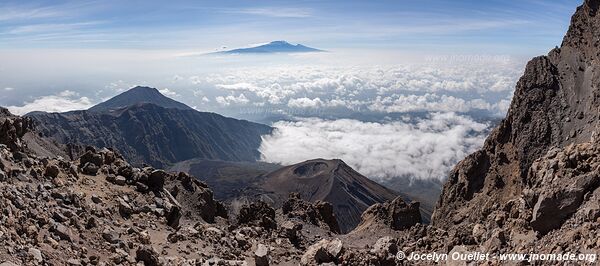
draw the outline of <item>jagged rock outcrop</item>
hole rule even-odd
[[[22,138],[32,127],[33,123],[31,119],[15,116],[14,116],[5,108],[0,108],[0,144],[4,144],[9,148],[14,151],[22,151],[23,147],[23,142]]]
[[[528,180],[527,188],[523,193],[527,206],[532,206],[532,212],[531,225],[534,230],[544,234],[561,227],[566,220],[579,210],[582,205],[586,204],[594,194],[600,192],[600,145],[589,143],[570,145],[563,150],[555,149],[550,150],[547,155],[533,163]],[[600,215],[600,209],[597,202],[590,201],[592,205],[585,210],[587,215],[586,220],[593,223]],[[560,187],[555,184],[562,184]]]
[[[166,175],[165,186],[166,190],[169,191],[186,212],[182,213],[183,217],[191,221],[197,221],[201,219],[212,224],[217,217],[227,218],[227,211],[224,205],[220,202],[214,199],[212,190],[204,183],[191,176],[186,173],[181,172],[177,175]]]
[[[268,204],[263,201],[259,201],[242,206],[240,210],[238,215],[237,220],[238,225],[245,225],[258,226],[267,229],[277,229],[277,223],[275,220],[275,216],[276,214],[275,209],[271,208]]]
[[[447,242],[443,249],[448,250],[459,247],[464,250],[488,252],[583,253],[595,253],[600,249],[600,244],[594,236],[598,235],[598,198],[600,179],[598,162],[600,122],[600,62],[598,58],[600,51],[600,16],[598,12],[599,0],[587,0],[577,9],[561,47],[553,49],[547,56],[537,57],[530,61],[517,85],[511,105],[506,117],[487,139],[482,149],[464,159],[452,171],[441,195],[432,218],[433,226],[436,230],[445,230],[447,237],[433,236],[428,231],[427,236]]]
[[[414,202],[407,204],[400,196],[391,201],[379,204],[375,204],[367,209],[361,216],[362,219],[355,231],[368,231],[378,226],[382,226],[396,230],[404,230],[422,222],[419,210],[419,202]]]
[[[599,20],[597,7],[598,1],[586,1],[577,11],[561,47],[553,50],[546,56],[536,57],[528,63],[524,73],[517,85],[511,106],[506,117],[487,139],[482,149],[466,158],[453,169],[446,184],[431,221],[437,226],[448,228],[463,224],[475,224],[494,210],[495,206],[519,198],[530,181],[530,169],[534,161],[553,148],[561,149],[569,145],[597,141],[597,132],[599,132],[600,94],[598,87],[600,83],[600,65],[597,60],[598,52]]]
[[[329,230],[335,233],[341,233],[337,219],[333,211],[333,207],[329,202],[318,201],[314,203],[310,203],[301,199],[300,195],[296,193],[290,193],[288,200],[284,202],[281,208],[283,214],[290,218],[297,218],[315,225],[325,227]]]

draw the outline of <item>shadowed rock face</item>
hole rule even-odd
[[[36,123],[38,131],[41,135],[54,139],[61,143],[73,143],[103,147],[114,147],[130,161],[137,165],[144,163],[157,167],[161,167],[193,158],[216,159],[232,161],[253,161],[259,158],[258,148],[261,142],[261,135],[270,133],[271,127],[246,121],[224,117],[217,114],[163,107],[148,103],[141,103],[118,110],[107,112],[76,111],[64,113],[34,113],[29,115]]]
[[[23,149],[23,142],[21,138],[32,128],[33,124],[31,119],[14,116],[6,109],[0,107],[0,144],[4,144],[9,148],[14,151],[19,151]]]
[[[534,58],[527,65],[523,75],[517,84],[512,103],[506,117],[487,139],[482,149],[469,156],[458,164],[451,172],[431,221],[436,225],[443,228],[474,223],[482,219],[500,205],[521,197],[524,190],[531,188],[531,164],[554,147],[561,149],[569,145],[596,141],[599,128],[600,100],[600,92],[597,88],[600,84],[600,17],[597,10],[600,1],[588,0],[576,12],[561,47],[553,49],[548,55]],[[562,186],[567,185],[562,183],[553,185]]]

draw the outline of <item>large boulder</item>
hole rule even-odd
[[[298,218],[306,222],[312,223],[312,224],[326,228],[331,231],[339,234],[341,230],[338,222],[334,213],[333,206],[327,202],[319,201],[312,203],[302,200],[298,193],[290,193],[288,198],[281,207],[283,214],[290,218]]]
[[[162,190],[167,179],[168,177],[170,175],[163,170],[154,170],[148,177],[148,179],[147,183],[150,189],[157,191],[161,191]]]
[[[227,211],[224,205],[220,202],[215,200],[213,192],[205,183],[199,181],[195,178],[183,173],[176,175],[166,175],[165,188],[176,200],[185,212],[181,212],[182,217],[192,220],[197,220],[201,219],[209,223],[214,223],[218,217],[227,218]]]
[[[240,225],[250,225],[259,226],[268,229],[277,229],[277,224],[275,220],[276,211],[263,201],[259,201],[253,203],[247,204],[241,207],[237,219],[237,223]]]
[[[380,204],[375,204],[367,209],[363,214],[361,222],[357,228],[357,230],[363,230],[375,225],[383,225],[394,230],[403,230],[411,227],[417,224],[421,223],[421,219],[418,202],[412,202],[408,204],[400,197],[398,197],[391,201]]]
[[[546,234],[552,230],[559,228],[568,218],[578,210],[585,200],[585,195],[593,191],[600,186],[600,145],[589,143],[571,145],[563,149],[552,149],[543,157],[535,161],[532,166],[528,178],[528,189],[530,205],[533,206],[531,224],[532,228],[542,234]]]
[[[145,266],[156,266],[160,265],[159,256],[158,252],[152,247],[148,246],[141,246],[136,252],[136,261],[141,262],[143,262]]]
[[[317,265],[327,263],[338,263],[344,252],[343,242],[339,239],[335,239],[331,240],[323,239],[315,244],[310,246],[306,251],[301,258],[300,263],[302,265]]]

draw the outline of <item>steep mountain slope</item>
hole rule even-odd
[[[459,245],[471,251],[496,252],[527,251],[537,253],[598,253],[600,242],[595,237],[599,233],[600,209],[598,202],[600,191],[600,166],[598,157],[600,121],[600,17],[598,13],[599,0],[587,0],[577,9],[561,47],[553,49],[548,55],[534,58],[527,64],[524,74],[518,82],[511,105],[506,117],[487,139],[482,149],[470,155],[458,164],[450,174],[432,217],[432,231],[427,234],[433,239],[445,238],[446,244],[431,249],[439,248],[449,250]],[[434,230],[442,230],[447,236],[440,235]]]
[[[220,52],[218,53],[233,54],[258,54],[281,53],[294,53],[317,52],[321,52],[322,50],[305,46],[300,44],[291,44],[285,41],[274,41],[269,43],[253,47],[236,49]]]
[[[104,112],[123,108],[142,103],[149,103],[166,108],[171,108],[183,110],[194,110],[186,105],[169,98],[163,95],[155,88],[137,86],[126,91],[106,101],[96,105],[90,108],[89,111],[98,112]]]
[[[330,160],[316,159],[281,168],[267,175],[261,182],[260,186],[267,195],[271,195],[277,203],[277,198],[287,197],[290,192],[298,193],[302,199],[313,202],[319,200],[329,202],[333,205],[335,213],[339,220],[342,232],[348,232],[359,224],[362,212],[375,203],[381,203],[396,198],[398,194],[368,179],[357,172],[340,160]]]
[[[433,218],[433,222],[441,226],[450,227],[457,223],[471,222],[480,218],[472,213],[488,213],[495,204],[503,203],[521,196],[527,186],[531,164],[553,147],[563,148],[571,144],[587,142],[594,139],[598,131],[600,109],[600,65],[598,60],[600,40],[600,18],[598,14],[598,1],[586,1],[573,17],[571,25],[561,47],[553,49],[547,56],[536,57],[528,63],[524,74],[518,82],[511,106],[506,117],[487,139],[483,148],[458,164],[450,175]]]
[[[64,113],[44,113],[38,112],[27,115],[39,126],[37,132],[42,136],[54,139],[60,143],[71,143],[104,147],[114,147],[133,163],[138,165],[146,163],[156,167],[160,167],[193,158],[198,158],[237,161],[253,161],[259,158],[258,148],[261,142],[261,135],[270,133],[271,128],[264,125],[225,117],[212,113],[199,112],[192,109],[186,110],[162,107],[151,103],[139,103],[128,107],[106,112],[90,111],[75,111]]]

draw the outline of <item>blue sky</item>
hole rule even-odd
[[[141,49],[173,49],[206,51],[224,47],[236,47],[282,39],[330,50],[346,48],[355,49],[387,49],[425,52],[433,50],[451,53],[456,52],[499,53],[521,55],[545,53],[549,47],[558,45],[568,25],[570,16],[580,1],[564,0],[482,1],[430,0],[408,1],[309,1],[3,1],[0,5],[0,49],[48,48]]]
[[[284,112],[290,109],[328,109],[323,114],[358,112],[376,112],[382,116],[397,112],[426,111],[485,112],[499,116],[504,115],[516,82],[528,58],[546,53],[561,42],[572,14],[580,1],[566,0],[475,1],[441,0],[395,1],[330,1],[318,0],[276,1],[115,1],[5,1],[0,2],[0,105],[19,113],[37,110],[56,111],[84,109],[137,85],[156,87],[169,96],[199,109],[244,118],[239,114],[259,108]],[[199,56],[220,49],[245,47],[274,40],[284,40],[330,51],[318,54],[251,56]]]

